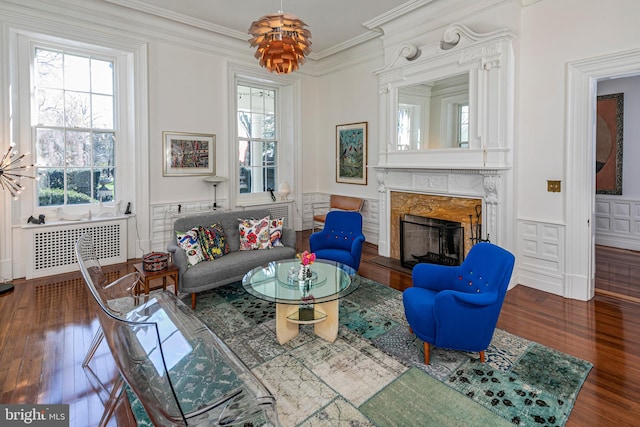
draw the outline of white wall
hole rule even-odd
[[[381,51],[378,57],[317,78],[318,91],[316,100],[317,126],[317,137],[305,143],[305,164],[310,161],[323,165],[311,186],[305,186],[305,191],[314,191],[332,194],[338,194],[377,199],[377,183],[374,169],[369,168],[367,186],[336,183],[336,125],[363,122],[368,122],[368,143],[367,164],[371,166],[377,164],[378,148],[378,122],[379,118],[378,101],[378,80],[373,71],[382,65]],[[308,152],[314,153],[308,158]],[[379,46],[379,42],[374,42]]]
[[[592,167],[587,155],[577,157],[576,152],[589,153],[592,147],[575,148],[575,144],[593,144],[593,141],[575,139],[576,131],[572,126],[578,122],[575,117],[586,117],[591,105],[595,106],[595,99],[575,105],[577,86],[570,86],[569,75],[573,76],[576,83],[579,73],[570,74],[573,64],[638,49],[640,45],[640,30],[636,18],[640,12],[640,2],[632,0],[618,0],[614,3],[603,0],[541,0],[522,9],[519,70],[517,85],[516,169],[517,177],[515,192],[517,199],[516,209],[519,247],[517,272],[520,283],[570,297],[589,299],[593,294],[593,251],[589,234],[592,229],[589,200],[595,200],[595,194],[591,195],[590,188],[594,184],[586,179],[576,180],[577,172]],[[547,180],[561,180],[563,191],[559,193],[547,192]],[[580,123],[586,128],[596,127],[593,123]],[[599,65],[601,69],[607,69],[606,61],[602,61]],[[569,93],[575,96],[568,100]]]
[[[205,183],[200,176],[163,177],[163,131],[203,133],[216,135],[216,174],[229,177],[229,146],[228,123],[226,62],[220,55],[190,49],[161,42],[151,42],[149,48],[149,103],[151,107],[150,124],[150,203],[174,203],[210,198],[213,202],[213,186]],[[223,183],[218,186],[218,197],[223,203],[226,198],[227,183]]]
[[[613,3],[605,0],[543,0],[522,9],[521,57],[519,64],[518,98],[517,102],[518,120],[517,136],[518,182],[516,189],[519,216],[556,222],[564,222],[564,193],[547,193],[547,180],[564,180],[567,160],[565,156],[566,142],[565,128],[566,114],[566,68],[568,62],[589,58],[617,51],[623,51],[640,47],[640,26],[636,23],[640,12],[640,2],[633,0],[617,0]]]

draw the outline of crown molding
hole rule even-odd
[[[248,33],[235,30],[200,19],[158,7],[154,7],[144,2],[137,0],[103,0],[106,2],[141,12],[184,24],[240,40],[248,41],[250,37]]]
[[[137,11],[208,31],[228,37],[246,42],[250,39],[248,33],[235,30],[203,20],[161,8],[151,6],[147,3],[139,0],[103,0],[106,2]],[[319,52],[312,51],[306,58],[317,61],[339,53],[378,37],[382,35],[381,31],[375,28],[371,28],[368,32]],[[437,0],[420,0],[409,3],[426,3]]]
[[[362,24],[366,28],[373,30],[395,19],[411,12],[428,4],[435,2],[439,0],[411,0],[395,8],[390,10],[385,13]]]

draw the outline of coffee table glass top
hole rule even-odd
[[[315,303],[322,303],[342,298],[357,289],[359,281],[350,279],[356,274],[354,269],[344,264],[326,260],[316,260],[310,267],[312,274],[311,279],[302,281],[298,279],[299,260],[278,261],[256,268],[246,274],[242,281],[243,287],[248,293],[261,299],[282,304],[298,304],[304,300]]]

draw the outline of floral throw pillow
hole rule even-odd
[[[240,245],[240,250],[267,249],[271,247],[271,243],[269,235],[269,226],[270,218],[266,217],[261,219],[238,219],[239,223]]]
[[[281,242],[283,230],[284,217],[281,218],[271,219],[270,222],[269,230],[271,246],[276,247],[285,245]]]
[[[196,227],[188,231],[184,232],[176,232],[177,243],[183,250],[184,248],[187,258],[188,266],[190,267],[197,264],[204,259],[198,237],[198,228]]]
[[[210,227],[198,226],[198,235],[203,255],[205,260],[213,260],[221,257],[229,252],[229,248],[227,238],[225,232],[220,224],[215,224]]]

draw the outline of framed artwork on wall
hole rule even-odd
[[[361,122],[359,123],[345,124],[336,126],[336,182],[343,183],[363,185],[367,185],[367,132],[368,122]]]
[[[163,132],[164,151],[164,161],[163,176],[184,176],[215,175],[216,158],[215,154],[216,148],[216,136],[211,134],[187,133],[179,132]]]
[[[596,194],[603,194],[622,195],[623,137],[624,99],[624,93],[597,96],[596,154]]]

